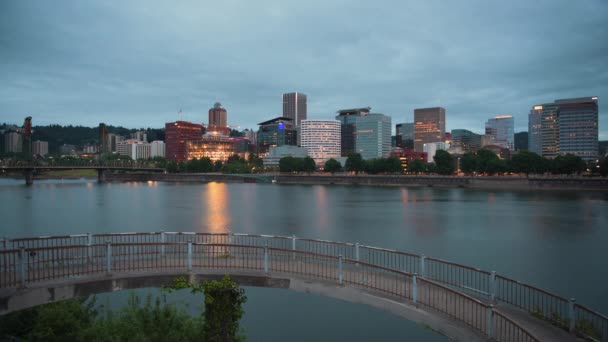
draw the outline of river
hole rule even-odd
[[[461,189],[255,184],[228,183],[188,184],[155,182],[98,184],[90,180],[40,180],[30,187],[24,186],[22,180],[0,179],[0,234],[9,238],[41,235],[137,231],[180,231],[262,233],[355,242],[423,254],[491,270],[577,300],[576,301],[608,314],[606,248],[608,244],[608,192],[513,191],[488,191]],[[294,341],[335,340],[365,341],[375,339],[444,340],[441,336],[391,315],[368,307],[310,295],[278,290],[247,288],[249,298],[243,323],[250,341],[279,341],[288,336]]]

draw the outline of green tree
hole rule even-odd
[[[608,174],[608,157],[605,157],[601,159],[599,163],[600,169],[600,174],[602,177],[606,177]]]
[[[362,157],[359,153],[351,153],[353,154],[349,154],[345,163],[345,169],[348,171],[357,173],[362,172],[365,170],[365,162]]]
[[[417,174],[426,172],[426,166],[424,161],[420,159],[415,159],[410,162],[409,162],[407,167],[407,171],[410,172]]]
[[[579,157],[572,154],[567,154],[565,155],[561,155],[557,156],[554,160],[554,170],[553,168],[554,173],[563,174],[568,174],[568,175],[585,171],[587,167],[586,163]]]
[[[254,153],[250,153],[248,157],[248,162],[254,171],[258,172],[263,170],[263,159],[259,157],[259,155]]]
[[[226,274],[221,280],[216,280],[206,281],[198,284],[188,282],[184,277],[180,277],[174,280],[173,286],[167,287],[168,290],[191,289],[191,293],[203,293],[205,298],[204,301],[203,325],[202,338],[205,341],[215,342],[238,341],[243,341],[244,337],[239,328],[239,323],[244,312],[241,306],[248,300],[243,290]]]
[[[403,168],[399,159],[400,158],[394,157],[390,157],[385,159],[385,172],[390,173],[403,173]]]
[[[289,156],[288,157],[284,157],[279,160],[279,168],[280,172],[290,172],[299,171],[296,158]]]
[[[324,171],[334,173],[340,171],[342,168],[342,166],[340,162],[333,158],[327,160],[324,165]]]
[[[470,152],[466,152],[463,156],[460,161],[460,167],[461,171],[468,175],[469,175],[476,171],[477,159],[477,157],[475,153]]]
[[[536,153],[524,150],[512,156],[512,164],[514,172],[523,173],[527,176],[531,173],[541,173],[543,168],[542,163],[542,158]]]
[[[477,152],[477,156],[476,171],[479,173],[485,173],[492,174],[492,170],[496,169],[499,164],[498,162],[499,158],[495,153],[490,150],[486,149],[481,149]]]
[[[222,170],[223,166],[223,164],[221,160],[216,160],[213,165],[213,171],[218,172],[220,172]]]
[[[308,172],[308,173],[313,172],[314,172],[316,168],[316,164],[314,160],[314,159],[309,156],[305,156],[301,162],[301,171]]]
[[[436,167],[436,172],[442,175],[451,175],[454,171],[454,160],[451,154],[444,150],[441,149],[436,151],[435,156],[433,157]]]

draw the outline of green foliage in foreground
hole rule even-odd
[[[193,293],[201,293],[205,295],[203,316],[191,316],[185,309],[169,303],[159,297],[148,296],[143,301],[132,293],[126,306],[116,312],[106,310],[95,305],[95,300],[75,299],[58,302],[20,311],[0,317],[0,341],[159,341],[212,341],[233,342],[246,340],[238,325],[243,315],[242,305],[247,299],[243,291],[228,275],[221,280],[204,282],[199,284],[188,283],[185,278],[177,278],[169,290],[191,289]]]

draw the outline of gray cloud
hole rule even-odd
[[[527,114],[533,105],[561,98],[595,95],[600,97],[600,137],[608,140],[606,111],[601,105],[608,96],[608,46],[604,41],[608,34],[608,3],[600,0],[575,1],[556,0],[495,2],[397,1],[356,2],[348,1],[229,1],[215,2],[185,1],[160,3],[145,1],[113,2],[87,2],[72,0],[47,2],[27,1],[0,1],[0,121],[20,123],[26,114],[33,116],[36,124],[52,123],[94,125],[101,122],[132,127],[158,127],[177,118],[176,111],[182,107],[184,119],[206,123],[208,109],[217,98],[227,107],[231,124],[250,127],[281,112],[281,93],[298,90],[309,95],[309,117],[330,118],[339,108],[370,105],[376,111],[391,115],[394,123],[413,120],[413,108],[440,105],[447,108],[447,129],[465,128],[481,132],[486,119],[496,114],[513,113],[518,131],[527,129]]]

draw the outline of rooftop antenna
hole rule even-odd
[[[178,112],[177,111],[178,116],[178,120],[181,121],[182,121],[182,111],[181,106]]]

